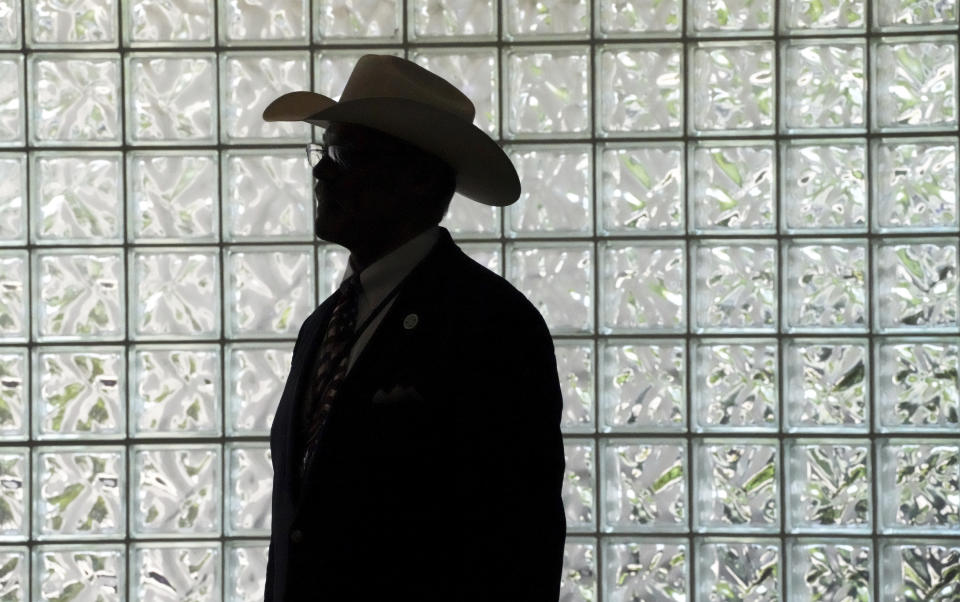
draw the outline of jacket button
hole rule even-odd
[[[290,539],[293,543],[297,543],[301,542],[303,538],[303,532],[299,529],[294,529],[290,535]]]

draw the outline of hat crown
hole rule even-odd
[[[475,108],[471,100],[457,88],[441,77],[413,62],[393,55],[366,54],[359,58],[345,85],[339,100],[341,102],[365,98],[376,98],[393,97],[405,98],[429,105],[457,116],[472,124],[475,114]]]

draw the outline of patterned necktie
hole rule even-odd
[[[350,344],[355,328],[358,298],[360,288],[359,273],[355,272],[345,280],[339,290],[340,296],[329,320],[319,353],[317,368],[304,410],[304,455],[300,470],[302,475],[315,449],[323,426],[329,414],[340,384],[347,370],[350,353]]]

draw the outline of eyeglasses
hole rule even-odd
[[[324,155],[329,156],[340,169],[351,169],[375,163],[383,157],[398,156],[406,153],[391,152],[384,150],[365,150],[350,146],[331,144],[327,145],[311,143],[305,147],[311,169],[316,167]]]

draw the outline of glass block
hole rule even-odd
[[[169,339],[186,338],[217,338],[220,333],[220,288],[219,251],[208,247],[150,248],[141,247],[128,250],[128,263],[131,273],[129,311],[131,315],[132,337],[138,339],[159,338]]]
[[[173,542],[169,543],[135,543],[130,546],[131,597],[132,601],[183,602],[219,602],[221,598],[221,544],[217,542]]]
[[[593,320],[592,293],[594,289],[594,262],[591,243],[545,243],[510,243],[507,248],[507,279],[531,301],[542,315],[553,333],[558,334],[593,332]]]
[[[594,409],[594,388],[595,378],[593,365],[594,347],[592,341],[560,340],[555,342],[555,355],[563,399],[563,413],[561,419],[561,429],[566,433],[591,433],[595,430]],[[0,354],[0,384],[2,384],[2,357]]]
[[[282,142],[308,142],[312,125],[301,121],[284,121],[268,122],[262,119],[262,112],[272,100],[289,91],[310,90],[309,75],[310,56],[307,50],[291,50],[287,51],[243,51],[223,52],[219,54],[219,69],[221,100],[219,104],[220,116],[220,142],[226,144],[244,143],[248,144]]]
[[[247,435],[265,436],[269,434],[275,412],[287,380],[292,362],[293,342],[280,345],[259,343],[227,343],[225,347],[227,373],[226,377],[227,429],[228,436]]]
[[[34,48],[69,47],[100,48],[108,48],[117,46],[119,36],[118,15],[116,0],[85,0],[64,3],[53,0],[27,0],[25,9],[26,46]]]
[[[506,237],[569,236],[591,236],[593,232],[592,191],[591,175],[593,171],[590,145],[579,144],[562,146],[529,146],[515,147],[508,152],[521,181],[536,181],[539,185],[523,188],[518,201],[505,209]]]
[[[291,336],[297,333],[303,322],[316,307],[314,292],[313,247],[245,247],[233,246],[226,249],[226,270],[229,275],[225,300],[226,314],[225,335],[230,338],[238,336],[273,337]]]
[[[751,145],[723,143],[698,143],[690,146],[689,168],[690,186],[690,211],[693,217],[692,229],[696,233],[775,232],[775,183],[776,179],[775,160],[775,146],[771,141]]]
[[[842,541],[807,538],[794,539],[789,540],[790,570],[786,582],[788,592],[787,599],[799,602],[809,602],[835,600],[855,600],[865,602],[873,601],[873,554],[871,541],[867,539],[846,539]]]
[[[775,340],[745,340],[735,343],[697,340],[693,344],[694,373],[693,380],[693,427],[696,432],[737,430],[748,431],[765,431],[776,430],[778,425],[777,364],[777,345]]]
[[[957,37],[953,36],[938,37],[882,39],[873,41],[872,64],[874,86],[872,116],[874,129],[881,131],[897,129],[925,129],[957,126]]]
[[[560,595],[559,599],[570,602],[592,602],[597,600],[597,545],[595,539],[568,535],[565,541],[564,553],[561,577]]]
[[[34,243],[63,245],[76,244],[118,244],[123,242],[122,153],[118,151],[71,152],[40,152],[31,154],[31,177],[30,200],[31,220],[30,237]]]
[[[118,446],[104,446],[68,447],[61,446],[33,448],[33,481],[34,493],[33,534],[35,538],[44,540],[65,539],[82,539],[123,538],[126,533],[126,509],[122,499],[126,481],[125,448]]]
[[[471,201],[459,193],[455,193],[453,197],[446,216],[441,220],[440,225],[448,229],[454,239],[459,242],[459,238],[466,236],[500,237],[501,221],[500,216],[502,209],[495,206],[490,206]],[[465,248],[460,243],[461,249]]]
[[[220,44],[229,46],[250,45],[261,45],[266,42],[272,45],[309,45],[310,41],[309,23],[310,0],[275,0],[269,3],[252,3],[239,0],[231,0],[220,3],[219,18],[219,30]]]
[[[35,347],[33,351],[33,437],[39,439],[123,439],[126,431],[125,377],[124,350],[122,346],[85,346],[79,347]]]
[[[735,441],[705,438],[694,440],[693,497],[695,530],[699,532],[735,529],[742,532],[760,531],[767,532],[778,532],[780,527],[779,494],[779,460],[778,441],[771,439],[743,439]]]
[[[956,328],[958,324],[958,262],[957,243],[955,239],[925,239],[913,242],[887,241],[875,243],[874,264],[877,269],[875,298],[876,308],[874,315],[876,328],[884,330],[895,330],[918,329],[935,331]]]
[[[686,442],[681,438],[660,438],[655,440],[614,438],[601,440],[600,452],[601,456],[600,496],[603,507],[602,529],[607,532],[627,530],[685,532],[687,528],[687,477],[688,473]]]
[[[755,2],[751,0],[733,0],[704,2],[693,0],[688,0],[688,32],[691,36],[706,33],[714,35],[726,33],[740,37],[765,33],[772,34],[774,15],[774,0],[762,0]]]
[[[24,57],[20,55],[7,55],[0,58],[0,146],[14,145],[19,146],[24,144],[25,134],[25,109],[26,103],[24,79]],[[10,21],[10,12],[6,12],[7,18],[0,20],[0,38]],[[16,8],[17,16],[20,8]],[[4,46],[0,41],[0,49]]]
[[[922,0],[918,1],[902,0],[883,0],[875,3],[874,18],[874,24],[886,30],[901,29],[917,30],[926,29],[932,26],[956,25],[958,21],[958,9],[957,0]]]
[[[3,568],[3,572],[0,576],[0,594],[11,602],[27,602],[29,599],[28,595],[30,578],[28,557],[29,549],[23,546],[5,546],[0,549],[0,564]]]
[[[21,152],[7,153],[0,152],[0,243],[12,245],[22,245],[27,243],[27,224],[26,207],[27,185],[27,155]],[[5,121],[0,111],[0,129]],[[2,71],[0,69],[0,82],[4,81]],[[16,121],[22,122],[19,116]]]
[[[171,47],[186,44],[200,46],[212,46],[214,42],[215,4],[213,0],[130,0],[121,3],[123,30],[123,45],[136,48],[143,47]]]
[[[591,61],[588,47],[572,46],[542,48],[524,46],[506,51],[503,57],[507,97],[504,104],[507,108],[505,137],[542,138],[546,137],[559,138],[578,137],[590,132],[590,97],[589,88]]]
[[[402,40],[402,0],[376,0],[376,2],[359,4],[348,0],[317,0],[313,5],[313,41],[320,44],[331,43],[399,44]]]
[[[594,4],[594,17],[596,36],[601,38],[614,37],[636,37],[635,34],[664,32],[679,35],[680,26],[681,0],[663,0],[658,3],[623,2],[618,0],[601,0]]]
[[[0,254],[0,340],[12,342],[26,342],[29,336],[28,329],[30,322],[28,311],[30,287],[28,279],[28,263],[29,259],[26,250],[2,250]]]
[[[877,382],[876,395],[878,429],[882,431],[939,430],[955,433],[960,425],[960,387],[957,376],[960,365],[960,346],[955,339],[910,339],[883,339],[878,341],[876,347]]]
[[[33,549],[33,600],[57,602],[70,600],[98,602],[120,602],[126,599],[126,589],[125,568],[126,552],[122,544],[92,544],[76,545],[62,544],[58,545],[42,545]]]
[[[805,140],[785,140],[781,142],[782,202],[783,229],[789,232],[808,232],[816,230],[835,232],[866,232],[867,185],[866,148],[863,139]]]
[[[0,451],[0,541],[27,541],[30,531],[28,507],[30,496],[28,489],[30,485],[29,449],[17,447],[3,447]],[[5,577],[0,573],[0,584]]]
[[[220,360],[219,345],[215,344],[191,345],[138,345],[130,350],[130,366],[131,382],[129,400],[132,409],[131,436],[218,436],[220,432]]]
[[[260,443],[252,442],[246,443],[233,442],[227,444],[227,468],[229,493],[227,503],[227,532],[231,535],[269,535],[271,526],[272,492],[274,475],[269,442]]]
[[[120,339],[124,336],[126,319],[123,300],[125,299],[124,264],[121,247],[103,250],[55,249],[36,251],[33,260],[33,278],[36,295],[33,301],[33,337],[40,341],[66,341]]]
[[[224,206],[223,235],[227,241],[313,240],[313,199],[310,168],[303,150],[277,150],[266,155],[262,150],[237,150],[224,151],[221,156],[223,177],[223,202]]]
[[[950,138],[896,139],[873,139],[874,164],[876,168],[872,177],[876,199],[875,226],[879,231],[906,230],[956,230],[958,222],[958,142],[955,136]]]
[[[829,31],[831,33],[845,30],[861,32],[865,31],[865,10],[866,0],[823,0],[817,3],[806,0],[787,0],[780,3],[781,11],[781,31],[797,34]]]
[[[693,317],[693,324],[696,330],[771,331],[776,329],[777,301],[776,290],[778,279],[776,260],[777,251],[775,242],[759,239],[747,244],[730,245],[720,241],[704,241],[697,244],[693,257],[694,291],[695,313]]]
[[[27,55],[27,81],[31,82],[28,101],[30,109],[29,140],[30,145],[59,146],[68,145],[75,146],[118,145],[122,143],[120,118],[121,106],[120,78],[121,74],[120,52],[78,53],[38,53]]]
[[[19,50],[22,44],[21,35],[21,0],[0,0],[0,7],[5,17],[0,23],[0,48]],[[4,591],[1,587],[0,591]]]
[[[685,346],[682,341],[672,340],[631,342],[619,339],[605,341],[601,358],[601,428],[603,432],[660,431],[683,431],[686,425],[685,364]]]
[[[458,243],[462,251],[472,259],[496,274],[503,275],[502,260],[502,255],[500,251],[500,245],[498,242],[488,243]],[[329,295],[336,289],[331,285]],[[476,206],[480,203],[474,203]],[[344,264],[346,263],[346,259],[344,259]]]
[[[785,317],[788,329],[821,330],[832,331],[850,329],[863,331],[867,329],[867,243],[854,240],[825,240],[821,239],[812,244],[796,240],[787,242],[784,251],[786,262],[784,278]]]
[[[474,103],[476,113],[472,123],[495,139],[499,136],[499,95],[498,54],[494,48],[474,47],[476,48],[434,49],[426,48],[410,49],[408,59],[449,81],[460,90]],[[461,4],[463,8],[444,4],[444,18],[448,20],[452,12],[470,6],[473,11],[486,10],[486,1],[475,1]],[[494,11],[497,5],[493,2]]]
[[[682,234],[684,227],[683,143],[660,142],[656,143],[625,143],[621,145],[598,144],[599,170],[597,178],[599,188],[597,229],[599,234],[614,235],[620,234],[635,235],[670,233]]]
[[[136,445],[131,448],[133,471],[130,504],[133,517],[131,530],[134,537],[181,537],[188,532],[191,537],[220,536],[221,495],[220,488],[221,447],[216,444],[195,444],[187,447],[180,445]]]
[[[832,39],[828,42],[786,41],[782,43],[781,109],[782,113],[781,130],[786,132],[809,131],[865,130],[864,107],[866,103],[866,71],[865,44],[863,39]]]
[[[878,474],[880,531],[886,533],[899,533],[960,534],[960,444],[956,437],[949,439],[925,439],[920,444],[916,440],[896,439],[879,439],[879,467]]]
[[[665,332],[683,332],[686,327],[685,305],[686,298],[685,247],[683,242],[602,241],[598,244],[601,263],[600,305],[601,309],[600,332],[604,334],[617,333],[637,333],[646,331]]]
[[[793,339],[785,341],[783,367],[785,398],[785,419],[789,432],[865,432],[869,430],[868,403],[869,380],[868,342],[864,339],[846,339],[841,343],[831,340],[807,339]]]
[[[495,40],[497,33],[497,2],[493,0],[485,0],[435,3],[428,0],[414,0],[407,3],[408,13],[408,38],[412,41],[417,40],[440,41],[453,38],[468,38],[472,40]]]
[[[345,273],[349,258],[349,251],[340,245],[334,244],[319,245],[318,254],[317,272],[319,280],[320,298],[325,299],[334,293],[339,287]],[[494,243],[495,247],[486,247],[499,253],[499,243]],[[498,270],[493,270],[485,261],[480,263],[485,266],[499,274]],[[479,262],[479,259],[474,259]]]
[[[870,441],[854,439],[833,440],[819,439],[787,439],[784,444],[787,458],[785,484],[787,491],[788,525],[791,532],[821,533],[828,531],[851,531],[871,533],[871,482]]]
[[[697,600],[738,600],[756,602],[775,602],[781,600],[782,567],[781,562],[780,543],[777,539],[757,538],[704,538],[696,541],[698,562],[697,571]]]
[[[181,52],[176,53],[145,53],[126,54],[125,63],[126,141],[130,145],[143,144],[161,145],[170,144],[217,144],[217,90],[211,83],[216,80],[216,54]]]
[[[27,348],[7,347],[0,355],[0,441],[23,440],[28,438],[27,432],[29,404],[29,380],[27,364]],[[0,588],[0,599],[2,599],[2,588]]]
[[[686,538],[636,538],[612,537],[604,540],[604,602],[631,602],[640,600],[662,602],[683,602],[691,599],[689,577],[690,549]]]
[[[505,40],[528,39],[581,39],[587,37],[590,32],[589,9],[591,4],[585,0],[548,0],[544,1],[528,0],[508,0],[503,3],[504,25],[503,36]]]
[[[692,134],[712,132],[733,134],[745,131],[772,134],[776,107],[775,49],[772,41],[744,44],[737,42],[698,42],[689,46],[688,90],[691,90],[691,116],[688,122],[688,131]]]
[[[224,553],[226,557],[225,600],[229,602],[257,602],[263,599],[266,582],[269,542],[262,540],[234,540],[224,542]]]
[[[955,577],[960,569],[960,542],[948,540],[941,542],[897,540],[882,541],[880,554],[881,592],[882,599],[894,602],[911,602],[917,600],[947,602],[956,597],[960,588]]]
[[[128,238],[133,242],[217,242],[219,234],[219,218],[217,181],[219,176],[216,151],[134,151],[127,154]]]
[[[681,134],[683,126],[683,44],[645,44],[641,46],[601,46],[596,59],[599,67],[597,93],[598,101],[596,118],[600,135],[651,133],[658,135],[669,133]]]
[[[592,532],[596,527],[596,495],[597,471],[595,463],[594,441],[589,439],[567,439],[564,444],[565,467],[562,494],[568,532]]]

